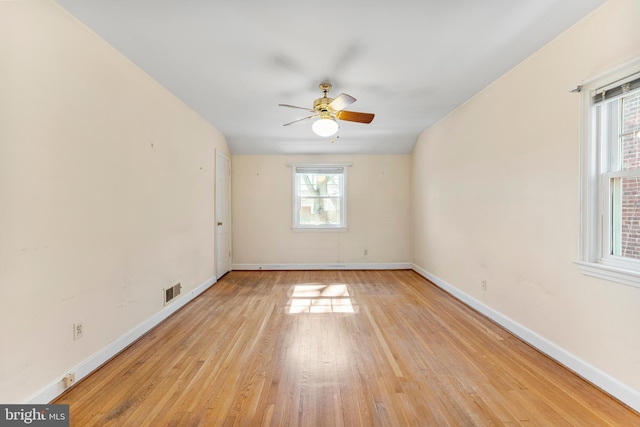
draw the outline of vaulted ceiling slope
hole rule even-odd
[[[253,154],[410,153],[420,133],[600,5],[604,0],[403,0],[393,2],[378,0],[326,0],[321,2],[304,0],[208,0],[56,0],[67,10],[202,116],[225,135],[233,154]],[[311,119],[287,126],[282,124],[310,115],[303,110],[277,107],[282,103],[312,108],[314,100],[322,95],[317,85],[324,81],[332,83],[331,98],[343,92],[358,98],[347,110],[376,113],[371,125],[340,121],[339,139],[322,138],[311,132]]]

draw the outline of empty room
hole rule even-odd
[[[0,5],[0,425],[145,426],[483,426],[487,425],[586,426],[640,426],[640,261],[640,2],[634,0],[340,1],[211,1],[7,0]]]

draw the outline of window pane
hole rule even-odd
[[[341,197],[341,175],[336,175],[314,174],[305,173],[303,174],[299,174],[300,184],[300,196],[305,197],[324,196]]]
[[[613,197],[612,216],[612,251],[613,255],[636,259],[640,259],[640,177],[626,177],[622,178],[617,178],[612,180]]]
[[[299,220],[300,225],[338,225],[341,223],[340,208],[340,198],[318,197],[302,197],[300,200],[300,205]]]
[[[623,165],[622,170],[631,170],[640,169],[640,90],[630,95],[623,98],[621,102],[620,133],[620,141],[622,149]]]

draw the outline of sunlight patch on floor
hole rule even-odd
[[[290,292],[290,297],[286,308],[288,314],[311,313],[357,313],[357,306],[353,301],[352,297],[346,284],[330,284],[312,283],[310,284],[304,284],[294,285]]]

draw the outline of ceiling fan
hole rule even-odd
[[[314,118],[319,118],[312,124],[312,129],[318,136],[328,137],[333,135],[338,132],[339,127],[336,119],[368,124],[373,120],[375,114],[349,111],[343,110],[357,100],[348,94],[342,93],[335,98],[331,98],[327,97],[327,93],[331,90],[332,85],[328,83],[322,83],[318,86],[323,93],[323,96],[315,100],[312,109],[285,104],[277,104],[280,106],[305,110],[315,114],[282,125],[287,126],[295,123]]]

